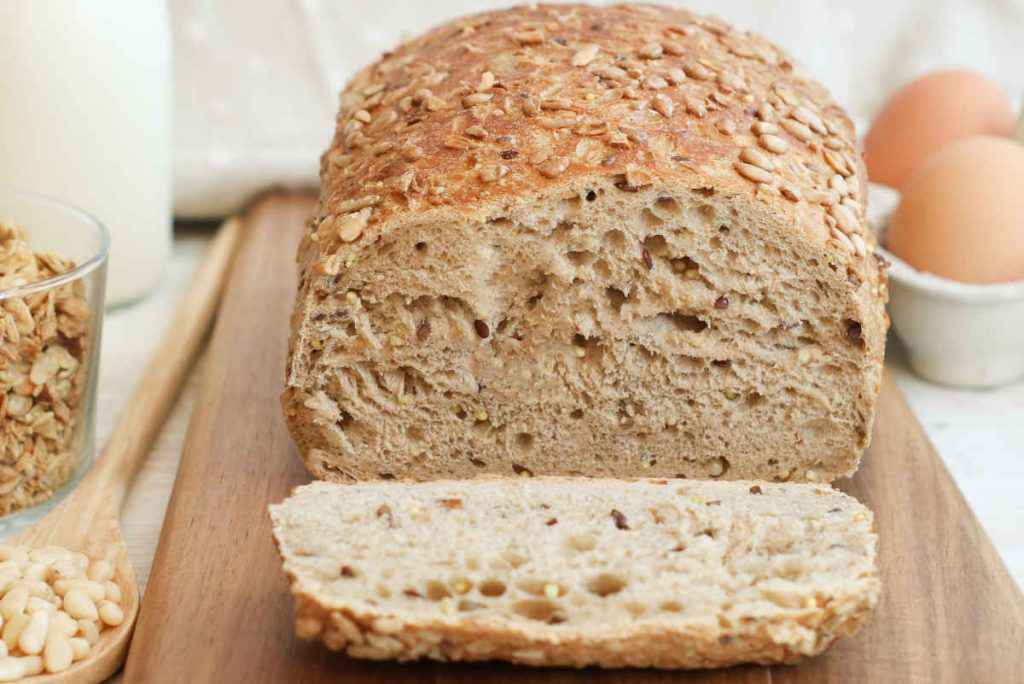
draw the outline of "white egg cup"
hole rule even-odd
[[[1003,284],[966,284],[919,271],[880,246],[878,250],[889,262],[890,314],[895,331],[906,345],[912,369],[927,380],[951,386],[984,388],[1007,384],[1024,376],[1024,280]],[[868,221],[883,246],[889,218],[899,200],[899,194],[886,186],[871,185]]]

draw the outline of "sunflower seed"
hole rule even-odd
[[[820,118],[820,117],[805,107],[796,107],[791,113],[791,117],[807,125],[815,132],[822,135],[829,133]]]
[[[495,85],[496,81],[494,74],[490,71],[486,71],[481,75],[481,79],[477,87],[477,92],[483,92],[491,89]]]
[[[696,80],[703,81],[707,81],[713,79],[716,74],[699,62],[684,65],[684,71],[687,76]]]
[[[782,184],[779,189],[782,196],[791,201],[798,202],[801,198],[801,194],[799,190],[793,186],[786,184]]]
[[[759,121],[755,121],[751,127],[752,132],[758,135],[774,134],[778,132],[778,128],[774,123]]]
[[[594,44],[589,44],[582,47],[572,56],[571,61],[572,66],[580,67],[588,65],[591,62],[598,56],[600,49],[598,45]]]
[[[666,71],[666,77],[668,81],[674,85],[678,85],[687,80],[684,70],[674,67]]]
[[[702,119],[707,113],[707,108],[703,101],[693,96],[687,95],[684,99],[687,112]]]
[[[772,173],[752,164],[737,161],[733,166],[739,174],[745,178],[756,183],[771,183],[774,177]]]
[[[654,90],[664,89],[668,87],[668,82],[662,77],[658,75],[651,75],[646,78],[644,84],[647,89]]]
[[[765,149],[776,154],[784,154],[788,149],[789,145],[784,139],[774,135],[768,134],[760,136],[759,141],[760,145]]]
[[[568,158],[560,157],[551,157],[537,166],[539,172],[544,176],[550,178],[554,178],[562,174],[568,167],[570,162]]]
[[[808,142],[814,139],[814,135],[810,128],[803,123],[790,119],[785,119],[780,122],[781,127],[798,139],[804,142]]]
[[[642,59],[657,59],[661,57],[663,53],[663,46],[656,42],[652,41],[641,46],[637,53]]]
[[[659,93],[654,96],[652,100],[652,108],[660,114],[667,118],[671,117],[673,113],[674,105],[672,100],[664,94]]]
[[[769,157],[759,150],[753,147],[747,147],[742,150],[740,156],[741,161],[751,164],[769,172],[774,170],[775,166]]]
[[[859,224],[855,215],[847,207],[840,204],[835,204],[829,207],[830,214],[834,217],[839,227],[845,234],[850,234],[858,231]]]
[[[493,95],[489,93],[473,93],[462,98],[462,103],[465,108],[468,108],[489,102],[493,97]]]

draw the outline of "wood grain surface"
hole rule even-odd
[[[689,673],[672,672],[529,669],[497,664],[462,665],[373,663],[350,660],[293,638],[291,601],[272,539],[266,505],[284,498],[293,487],[309,480],[283,424],[279,403],[290,312],[295,285],[294,248],[314,201],[305,197],[278,195],[266,198],[246,214],[247,237],[239,252],[209,351],[203,388],[195,409],[126,670],[127,682],[290,682],[316,684],[324,682],[467,684],[566,682],[648,684],[687,681],[734,683],[845,682],[1020,682],[1024,672],[1024,600],[890,378],[884,384],[872,446],[857,476],[839,486],[876,511],[884,592],[873,622],[854,638],[842,640],[824,656],[793,667],[748,667]]]

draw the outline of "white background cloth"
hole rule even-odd
[[[270,184],[315,184],[319,156],[331,137],[338,93],[348,77],[400,40],[457,15],[509,5],[505,0],[170,0],[175,48],[175,147],[176,207],[179,215],[203,216],[224,215],[254,192]],[[1024,0],[685,0],[662,0],[725,18],[773,39],[809,68],[857,119],[865,122],[894,88],[926,70],[946,66],[969,66],[991,76],[1016,97],[1024,93]]]

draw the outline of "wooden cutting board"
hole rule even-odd
[[[195,409],[126,670],[127,682],[287,682],[450,683],[547,682],[649,684],[681,681],[742,682],[1020,682],[1024,676],[1024,600],[894,384],[887,375],[880,400],[873,444],[856,476],[840,486],[876,512],[884,593],[873,622],[854,638],[842,640],[824,656],[793,667],[746,667],[699,673],[534,669],[495,664],[464,665],[371,663],[351,660],[292,637],[292,604],[272,539],[266,505],[283,499],[294,486],[309,481],[283,423],[279,406],[288,324],[295,286],[294,248],[314,203],[309,197],[278,194],[265,198],[246,215],[246,231],[209,351],[204,388]]]

